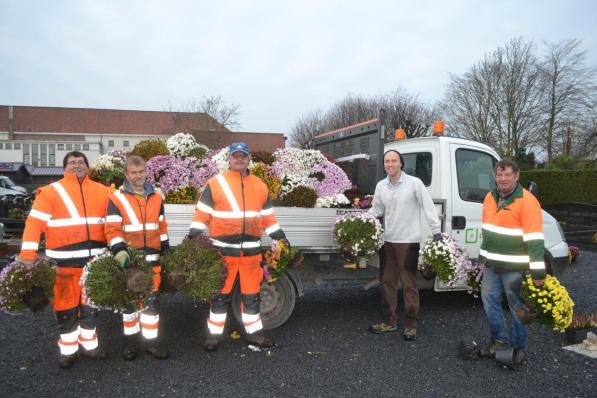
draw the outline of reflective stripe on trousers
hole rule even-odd
[[[79,336],[79,327],[73,331],[69,333],[60,334],[60,339],[58,340],[58,344],[60,351],[60,355],[72,355],[78,351],[79,341],[78,342]]]
[[[150,340],[158,338],[159,322],[159,314],[147,314],[143,312],[134,312],[136,313],[123,314],[123,330],[125,336],[133,335],[141,332],[144,338]]]
[[[80,326],[79,335],[79,342],[84,349],[88,351],[98,348],[98,341],[95,328],[91,329],[87,329]]]

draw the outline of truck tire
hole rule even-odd
[[[274,329],[280,326],[288,320],[294,308],[296,300],[296,292],[293,284],[290,280],[287,275],[285,275],[277,279],[275,283],[269,284],[264,281],[261,286],[261,299],[260,314],[264,329],[269,330]],[[232,302],[232,310],[235,318],[240,326],[242,323],[240,288],[236,285],[233,291]]]

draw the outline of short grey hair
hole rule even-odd
[[[125,165],[124,164],[125,171],[127,170],[129,166],[144,166],[146,163],[145,159],[140,156],[134,155],[126,158]]]
[[[514,160],[508,158],[498,161],[495,165],[494,170],[494,174],[497,174],[498,169],[503,170],[508,169],[506,168],[511,168],[514,173],[519,173],[520,169],[518,165]]]

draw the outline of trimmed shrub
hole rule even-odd
[[[136,144],[132,151],[129,153],[129,157],[135,155],[144,158],[146,161],[153,157],[158,156],[164,156],[169,155],[169,150],[164,142],[158,139],[152,139],[148,140],[144,140]]]
[[[302,186],[298,186],[288,193],[283,197],[283,202],[285,206],[292,207],[301,207],[312,208],[315,206],[317,199],[317,195],[314,189],[308,187]]]
[[[597,200],[597,170],[541,170],[536,169],[527,171],[521,171],[520,180],[521,185],[526,188],[531,180],[538,184],[538,195],[539,200],[542,205],[571,202],[595,203]]]

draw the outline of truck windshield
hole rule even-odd
[[[459,194],[462,200],[482,203],[487,193],[495,188],[495,181],[493,175],[493,170],[496,160],[490,155],[486,153],[467,149],[458,149],[456,152],[456,165]]]
[[[421,152],[417,153],[413,153],[403,154],[404,164],[403,171],[409,175],[418,177],[424,184],[425,186],[429,186],[431,184],[432,168],[432,156],[430,152]]]

